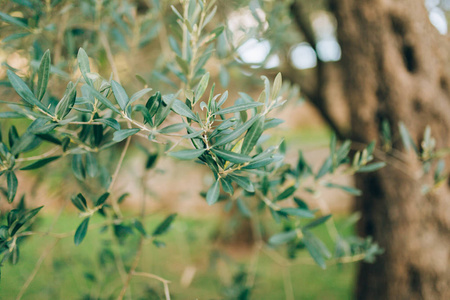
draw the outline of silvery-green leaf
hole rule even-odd
[[[245,123],[234,130],[233,132],[218,139],[213,146],[220,146],[231,142],[237,139],[238,138],[248,129],[256,122],[259,116],[255,116],[249,120]]]
[[[206,196],[206,200],[209,205],[211,205],[217,202],[219,198],[220,189],[219,180],[216,180],[213,184],[209,189]]]
[[[242,163],[249,162],[252,158],[246,155],[239,153],[237,153],[230,151],[225,150],[214,148],[211,151],[220,157],[224,159],[233,163],[238,163],[236,164]]]
[[[6,22],[20,27],[28,29],[28,28],[27,24],[26,24],[19,19],[11,16],[3,12],[0,12],[0,18],[4,20]]]
[[[285,213],[287,213],[286,214],[300,217],[309,218],[314,218],[314,213],[308,210],[299,208],[292,208],[288,207],[290,208],[283,208],[279,211]]]
[[[68,84],[64,95],[57,105],[56,110],[56,117],[60,120],[62,120],[71,110],[76,100],[76,84],[75,86],[72,82],[68,82],[70,83]]]
[[[151,89],[153,88],[145,88],[133,94],[130,98],[129,104],[130,104],[136,101],[146,94],[147,93],[153,90]]]
[[[115,97],[120,108],[124,111],[125,111],[125,109],[130,100],[129,100],[128,96],[125,91],[123,87],[117,82],[113,80],[111,82],[111,86]]]
[[[368,165],[362,166],[356,171],[357,173],[368,172],[372,172],[380,169],[386,166],[386,163],[384,162],[376,162],[378,163],[373,163]]]
[[[264,130],[265,118],[264,116],[261,116],[250,128],[244,138],[242,147],[241,152],[241,153],[246,154],[250,153],[251,151],[254,147],[261,136]]]
[[[125,129],[114,132],[113,141],[118,142],[119,142],[139,132],[141,130],[137,128],[131,128],[129,129]]]
[[[118,121],[112,118],[102,118],[98,119],[94,119],[95,123],[96,122],[102,123],[112,128],[117,131],[119,131],[121,129],[120,125]]]
[[[258,107],[263,105],[263,103],[255,102],[251,102],[253,103],[245,103],[231,106],[220,110],[214,113],[213,115],[233,113],[247,110],[253,108]]]
[[[37,95],[36,95],[38,100],[41,101],[47,89],[48,82],[49,78],[51,62],[50,52],[48,49],[44,54],[41,60],[39,69],[38,70],[38,78],[37,91]]]
[[[115,113],[120,114],[120,111],[106,98],[103,94],[99,92],[91,86],[88,86],[88,88],[91,94],[99,101],[107,107],[115,112]]]
[[[253,183],[251,182],[249,178],[241,176],[231,174],[226,177],[229,178],[247,191],[249,192],[253,192],[255,191]]]
[[[276,118],[272,118],[267,120],[266,121],[264,125],[264,130],[265,130],[276,127],[277,126],[285,122],[284,120]]]
[[[194,94],[195,94],[195,100],[194,104],[202,97],[208,85],[210,75],[211,74],[207,73],[205,74],[204,74],[199,83],[197,86],[197,87]]]
[[[273,245],[279,245],[284,244],[297,238],[297,234],[296,230],[293,230],[289,231],[276,234],[271,237],[270,237],[268,242]]]
[[[197,158],[201,155],[207,150],[205,149],[190,149],[188,150],[183,150],[175,152],[169,152],[168,155],[182,160],[191,160]]]
[[[220,97],[218,102],[217,103],[217,107],[220,107],[224,104],[228,97],[228,91],[225,91],[221,97]]]
[[[173,104],[172,109],[174,112],[182,116],[189,118],[193,120],[198,121],[198,119],[197,117],[187,105],[181,101],[177,99],[176,99]]]
[[[158,126],[167,118],[174,103],[177,95],[167,95],[162,98],[166,106],[160,104],[157,111],[155,115],[155,121],[153,125]]]
[[[181,130],[186,128],[188,125],[185,123],[180,123],[176,124],[173,124],[163,128],[159,130],[158,131],[163,134],[165,134],[177,132]]]
[[[281,73],[278,73],[274,81],[272,91],[272,97],[271,95],[272,100],[274,100],[276,99],[281,88],[282,82],[282,77]]]
[[[330,182],[328,182],[323,185],[329,188],[337,188],[342,190],[352,195],[359,196],[363,193],[358,189],[348,186],[341,185],[332,183]]]
[[[84,49],[80,47],[77,55],[78,65],[81,73],[87,84],[91,85],[92,87],[92,82],[90,78],[88,77],[88,73],[90,73],[89,59]]]
[[[62,156],[51,156],[37,161],[26,166],[21,168],[20,170],[31,170],[36,169],[48,164],[53,161],[58,159]]]
[[[11,70],[7,70],[7,75],[9,79],[11,84],[19,96],[21,96],[25,101],[34,106],[36,106],[48,113],[50,113],[50,112],[35,96],[29,88],[22,79],[13,72]]]
[[[10,170],[9,169],[6,173],[7,183],[7,199],[9,203],[12,203],[14,199],[17,192],[18,182],[17,178],[14,172]]]
[[[84,239],[86,235],[90,218],[88,217],[86,217],[78,227],[75,233],[74,237],[74,241],[75,245],[79,245]]]

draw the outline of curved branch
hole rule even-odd
[[[296,26],[303,35],[305,39],[315,51],[317,59],[316,74],[316,86],[312,89],[306,89],[302,87],[303,93],[318,110],[324,120],[331,128],[335,132],[337,137],[341,140],[345,139],[349,136],[343,129],[339,127],[335,120],[332,117],[327,107],[327,102],[324,94],[326,87],[326,77],[325,64],[319,57],[316,45],[317,41],[310,23],[307,16],[304,14],[304,10],[300,1],[294,0],[290,6],[290,12],[293,20]],[[298,83],[296,79],[297,76],[292,76],[293,71],[294,69],[290,63],[288,63],[290,69],[286,77],[293,82]]]

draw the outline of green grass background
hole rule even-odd
[[[170,288],[172,299],[224,299],[223,292],[227,285],[226,278],[230,278],[240,267],[248,267],[253,252],[247,250],[233,250],[234,254],[224,254],[225,259],[215,268],[211,267],[210,260],[212,251],[217,248],[210,240],[222,223],[216,216],[198,218],[180,217],[176,219],[170,231],[162,239],[168,246],[164,248],[158,248],[150,243],[145,243],[138,271],[154,273],[171,281]],[[81,245],[75,247],[72,236],[60,240],[49,256],[45,259],[22,299],[115,299],[122,286],[117,270],[113,268],[106,270],[99,268],[98,258],[102,245],[110,239],[110,233],[100,233],[98,229],[91,229]],[[315,265],[298,264],[289,268],[295,299],[351,299],[356,264],[348,264],[341,266],[333,265],[324,270]],[[43,250],[56,239],[50,236],[32,236],[21,247],[21,257],[18,265],[12,266],[7,262],[2,269],[2,278],[0,284],[0,299],[15,299],[22,286],[32,272]],[[255,287],[251,294],[251,299],[271,300],[285,299],[285,291],[283,277],[283,268],[262,252],[258,259]],[[163,299],[163,288],[161,283],[153,279],[133,277],[130,288],[133,299]],[[81,219],[77,218],[76,213],[67,213],[58,219],[51,232],[68,232],[74,230]],[[191,285],[185,289],[180,283],[181,275],[187,265],[194,265],[197,271]],[[133,237],[129,238],[121,249],[126,265],[129,266],[134,252],[125,249],[130,248],[135,249],[137,238],[137,232]],[[149,217],[145,227],[150,233],[165,216],[155,215]],[[39,219],[39,230],[44,231],[52,224],[55,216],[47,215]],[[330,241],[324,225],[315,231],[327,244],[332,251]],[[270,220],[269,232],[275,232],[281,228]],[[93,218],[90,225],[103,222],[102,218]],[[341,216],[337,220],[338,227],[344,223],[345,218]],[[347,228],[343,233],[350,233],[353,228]],[[309,256],[302,251],[300,258]],[[279,254],[284,255],[283,249],[278,249]],[[91,281],[94,276],[96,281]]]

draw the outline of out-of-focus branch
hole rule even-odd
[[[290,62],[288,64],[289,71],[284,73],[283,72],[284,77],[295,83],[301,85],[303,93],[318,110],[326,122],[336,134],[338,138],[342,140],[348,137],[342,128],[340,128],[329,112],[327,105],[326,97],[324,96],[326,84],[326,75],[325,64],[317,54],[316,39],[312,27],[300,1],[294,0],[290,7],[291,16],[298,29],[303,33],[305,40],[309,43],[316,53],[317,60],[316,75],[316,84],[314,88],[305,87],[298,82],[298,76],[295,76],[295,72],[293,67]]]

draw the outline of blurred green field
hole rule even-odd
[[[233,253],[223,252],[222,258],[215,268],[211,265],[211,255],[221,248],[211,240],[219,228],[225,224],[216,216],[198,218],[182,217],[177,218],[168,234],[162,238],[168,247],[158,248],[149,242],[144,245],[138,271],[153,273],[171,281],[170,288],[172,299],[224,299],[224,292],[234,274],[246,266],[240,263],[251,261],[252,251],[233,247]],[[73,243],[73,236],[61,239],[42,264],[22,299],[114,299],[122,285],[115,268],[102,268],[99,264],[99,255],[103,244],[109,240],[110,234],[100,233],[98,229],[91,229],[82,244],[76,247]],[[300,264],[290,267],[290,275],[295,299],[351,299],[356,264],[329,267],[324,271],[317,266]],[[43,237],[33,236],[21,247],[21,258],[18,265],[12,266],[7,262],[2,269],[2,278],[0,284],[0,298],[4,300],[15,299],[21,288],[33,270],[43,250],[54,242],[56,238],[48,236]],[[251,294],[251,299],[276,300],[285,298],[284,275],[283,268],[276,263],[264,253],[260,253],[256,267],[255,288]],[[164,299],[162,283],[152,279],[133,277],[130,290],[134,299]],[[74,212],[61,216],[53,226],[52,232],[68,232],[74,230],[80,221]],[[186,264],[196,268],[195,275],[189,287],[182,287],[180,280]],[[39,218],[39,230],[43,231],[51,226],[54,216],[47,216]],[[145,228],[151,232],[164,216],[149,216]],[[130,265],[134,253],[123,250],[122,253],[126,266]],[[323,226],[315,232],[327,242],[329,238]],[[137,244],[137,234],[127,239],[124,247]],[[279,228],[271,221],[268,231],[273,232]],[[341,226],[345,221],[343,217],[338,217],[336,225]],[[90,225],[103,222],[101,218],[94,218]],[[308,257],[307,253],[302,253],[302,257]],[[351,232],[352,227],[343,231]],[[279,253],[284,254],[280,248]]]

